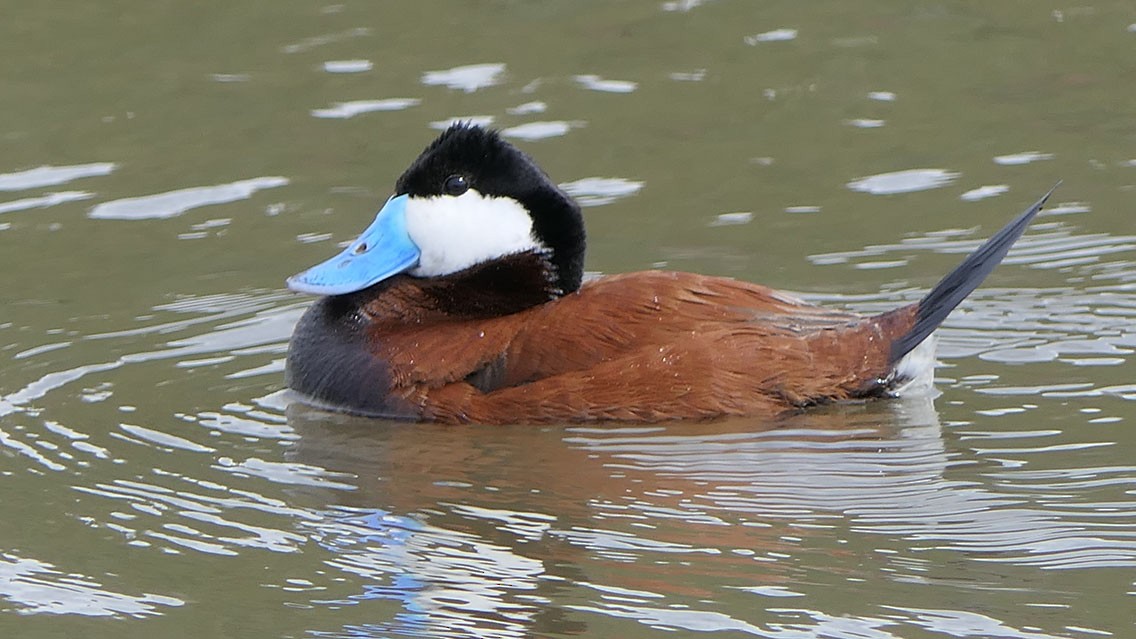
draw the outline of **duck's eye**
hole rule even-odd
[[[469,184],[466,178],[461,175],[452,175],[445,180],[443,187],[443,192],[447,195],[458,196],[466,192],[469,188]]]

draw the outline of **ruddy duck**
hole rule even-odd
[[[999,263],[1049,197],[1049,193],[989,239],[919,301],[873,317],[820,307],[771,288],[731,279],[679,272],[650,271],[604,276],[584,282],[585,229],[579,206],[524,154],[490,130],[459,123],[432,142],[396,182],[395,191],[368,228],[340,254],[287,280],[292,291],[322,295],[298,323],[289,346],[285,382],[313,404],[350,413],[424,421],[494,423],[614,421],[646,422],[742,415],[771,418],[817,404],[889,396],[933,367],[931,334],[949,314]]]

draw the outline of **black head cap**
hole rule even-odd
[[[582,282],[585,245],[585,232],[583,220],[578,204],[549,178],[529,156],[501,138],[498,132],[467,123],[458,123],[451,126],[429,145],[396,182],[396,194],[417,197],[430,197],[451,193],[452,188],[471,188],[486,196],[507,197],[519,202],[530,214],[536,239],[550,250],[558,288],[565,294],[577,290]]]

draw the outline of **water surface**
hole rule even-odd
[[[782,2],[426,2],[412,3],[25,3],[6,12],[0,114],[0,384],[0,633],[5,636],[542,637],[590,636],[929,637],[1125,637],[1134,633],[1136,486],[1132,353],[1136,345],[1136,234],[1131,223],[1136,182],[1135,18],[1125,4]],[[335,252],[368,222],[402,169],[441,128],[458,118],[494,125],[583,202],[590,234],[588,269],[605,273],[665,266],[755,280],[868,313],[913,300],[998,226],[1063,178],[1055,200],[1003,265],[941,330],[938,398],[832,408],[773,425],[752,420],[654,426],[442,427],[355,419],[292,405],[281,391],[286,339],[310,299],[286,292],[282,279]]]

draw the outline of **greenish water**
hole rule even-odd
[[[1136,308],[1136,13],[1124,2],[707,2],[432,1],[410,3],[204,2],[27,3],[7,8],[0,31],[0,399],[0,636],[619,637],[1080,637],[1133,635],[1136,562],[1136,385],[1132,373]],[[489,118],[587,203],[590,270],[614,272],[663,266],[751,279],[868,312],[914,299],[987,235],[1062,178],[1055,204],[940,334],[939,397],[810,413],[775,429],[756,421],[651,427],[449,428],[358,420],[287,405],[281,382],[287,336],[309,299],[285,292],[282,279],[329,255],[367,223],[399,173],[448,119]]]

